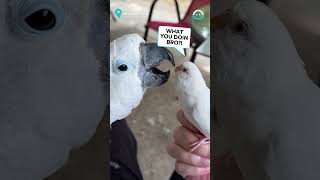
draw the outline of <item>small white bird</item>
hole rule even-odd
[[[210,89],[207,87],[199,69],[198,69],[196,65],[188,61],[175,68],[176,76],[176,80],[175,85],[176,93],[178,97],[178,100],[182,108],[187,119],[196,127],[197,127],[204,137],[200,138],[200,140],[196,142],[191,145],[192,147],[190,151],[192,151],[202,144],[208,142],[210,139]]]
[[[117,120],[120,120],[126,117],[131,113],[132,109],[136,108],[140,103],[147,88],[159,86],[166,82],[170,75],[170,71],[166,72],[162,72],[156,68],[162,61],[167,60],[171,62],[174,66],[174,60],[172,54],[166,48],[158,47],[156,43],[146,43],[138,34],[127,34],[111,42],[110,47],[110,125]]]

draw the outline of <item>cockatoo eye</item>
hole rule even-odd
[[[122,65],[118,66],[118,70],[121,71],[127,71],[128,70],[128,66],[125,64],[120,64]]]
[[[25,22],[32,28],[39,31],[44,31],[49,30],[55,27],[56,23],[56,17],[53,12],[48,9],[41,9],[34,12],[27,17],[25,18]]]
[[[19,0],[16,6],[16,12],[13,12],[14,22],[19,32],[23,32],[34,35],[39,35],[51,31],[56,30],[63,22],[63,16],[64,18],[62,7],[56,2],[52,0]]]
[[[113,70],[114,68],[115,72],[121,73],[125,72],[130,71],[131,67],[131,64],[124,60],[120,59],[119,59],[116,61],[115,62],[113,66]]]

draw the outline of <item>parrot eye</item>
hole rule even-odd
[[[245,34],[248,30],[248,25],[243,21],[237,21],[237,22],[233,24],[231,28],[234,33],[239,34]]]
[[[41,9],[37,11],[25,18],[25,22],[32,28],[39,31],[44,31],[52,29],[56,24],[56,18],[53,12],[47,9]]]
[[[122,65],[118,66],[118,70],[121,71],[127,71],[128,70],[128,66],[124,64],[120,64]]]
[[[113,64],[113,70],[114,68],[115,72],[122,73],[127,72],[131,70],[132,66],[129,62],[128,64],[128,61],[121,59],[117,59],[115,62],[114,66]]]
[[[16,7],[17,9],[17,13],[12,15],[14,19],[14,24],[19,32],[24,32],[33,35],[39,35],[56,29],[62,24],[63,20],[63,12],[62,8],[57,3],[52,0],[22,0],[17,3]]]

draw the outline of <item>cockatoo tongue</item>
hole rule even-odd
[[[159,47],[158,47],[156,43],[142,43],[140,46],[141,57],[145,68],[143,73],[142,74],[141,79],[144,87],[154,87],[159,86],[165,83],[169,79],[170,75],[170,71],[164,72],[163,72],[156,68],[158,66],[164,61],[167,60],[171,62],[171,64],[175,66],[174,58],[173,57],[170,51],[165,48]]]

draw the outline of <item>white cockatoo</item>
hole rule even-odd
[[[117,120],[120,120],[128,116],[134,108],[138,106],[147,88],[161,85],[167,81],[170,75],[170,71],[164,72],[161,71],[156,68],[162,61],[167,60],[171,62],[174,66],[174,60],[170,51],[162,47],[158,47],[156,43],[146,43],[138,34],[128,34],[116,39],[110,43],[110,125]]]
[[[198,67],[193,63],[189,61],[187,61],[175,68],[176,75],[175,86],[176,93],[179,102],[186,117],[204,136],[198,141],[191,145],[192,147],[190,151],[194,150],[200,145],[210,140],[210,89],[207,87],[205,82]]]
[[[214,63],[213,67],[215,102],[217,116],[228,138],[236,160],[245,180],[299,180],[303,179],[314,180],[320,179],[319,163],[320,159],[320,143],[319,139],[320,117],[320,89],[311,81],[306,72],[304,64],[296,49],[289,33],[278,17],[270,8],[255,0],[244,0],[237,4],[231,9],[213,19],[213,54]]]
[[[100,70],[106,68],[105,61],[107,57],[107,47],[108,42],[107,32],[108,25],[107,2],[103,0],[0,0],[0,137],[0,180],[43,180],[64,165],[72,148],[78,147],[88,142],[101,120],[107,105],[105,83],[101,80],[103,75]]]

